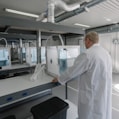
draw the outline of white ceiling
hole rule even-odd
[[[85,24],[91,26],[92,28],[95,27],[106,25],[112,24],[116,22],[117,23],[119,23],[119,0],[108,0],[106,1],[101,3],[90,8],[89,7],[90,12],[84,12],[78,15],[63,21],[60,23],[67,25],[71,25],[71,26],[75,23]],[[105,20],[107,19],[110,19],[110,21]]]
[[[74,26],[74,23],[78,23],[88,25],[92,28],[105,25],[112,24],[115,22],[119,22],[119,0],[107,0],[103,2],[88,9],[90,10],[89,12],[85,12],[81,13],[80,14],[73,17],[67,19],[61,22],[60,23],[60,24],[69,26],[78,27],[80,26]],[[17,16],[11,13],[12,14],[4,12],[4,8],[9,8],[26,12],[38,14],[38,15],[43,12],[47,10],[47,1],[49,0],[0,0],[0,16],[5,16],[3,15],[9,16],[13,16],[23,18],[29,19],[28,17],[20,16],[22,15]],[[65,2],[70,3],[82,1],[83,0],[64,0]],[[112,21],[107,21],[106,18],[110,19]],[[58,9],[57,12],[58,14]]]

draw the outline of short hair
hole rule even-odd
[[[99,37],[97,32],[91,31],[92,32],[88,32],[85,37],[86,38],[87,38],[94,43],[98,43],[99,41]]]

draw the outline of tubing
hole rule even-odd
[[[8,44],[7,43],[7,42],[6,38],[0,38],[0,42],[2,40],[4,40],[6,44],[6,48]]]

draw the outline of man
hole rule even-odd
[[[78,99],[79,97],[78,106],[78,111],[79,119],[111,119],[111,95],[112,71],[112,65],[111,58],[108,52],[98,44],[99,40],[98,34],[95,32],[90,32],[86,34],[85,39],[85,45],[87,49],[87,51],[78,56],[75,61],[73,66],[65,71],[60,77],[54,79],[53,82],[57,82],[58,81],[62,84],[66,83],[66,82],[75,78],[76,77],[78,77],[79,81],[79,94]]]

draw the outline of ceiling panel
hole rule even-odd
[[[88,9],[90,10],[89,12],[85,12],[81,13],[80,14],[73,17],[72,17],[60,22],[59,24],[70,26],[77,27],[77,28],[80,26],[74,26],[74,23],[78,23],[88,25],[92,28],[105,25],[112,24],[114,22],[119,22],[119,0],[105,0],[105,1],[101,3],[90,8]],[[33,18],[25,17],[20,15],[16,15],[8,13],[7,13],[2,9],[7,8],[9,8],[32,13],[39,14],[47,10],[47,1],[49,0],[0,0],[0,16],[5,16],[3,15],[9,16],[13,16],[21,18],[29,19],[33,19],[34,20]],[[63,0],[69,4],[78,2],[79,3],[83,3],[81,2],[85,0]],[[111,19],[111,21],[108,20],[108,21],[105,19]]]
[[[87,12],[84,12],[80,14],[65,20],[59,23],[61,24],[70,25],[70,26],[74,26],[74,23],[78,23],[87,25],[91,26],[91,28],[105,25],[112,24],[118,22],[119,22],[119,0],[106,0],[106,1],[96,5],[88,9],[91,11]],[[76,26],[74,27],[78,27],[80,26]]]
[[[18,10],[26,12],[31,12],[32,13],[39,14],[44,11],[46,10],[47,6],[47,1],[49,0],[0,0],[0,4],[1,10],[3,8],[7,8],[5,7]]]

